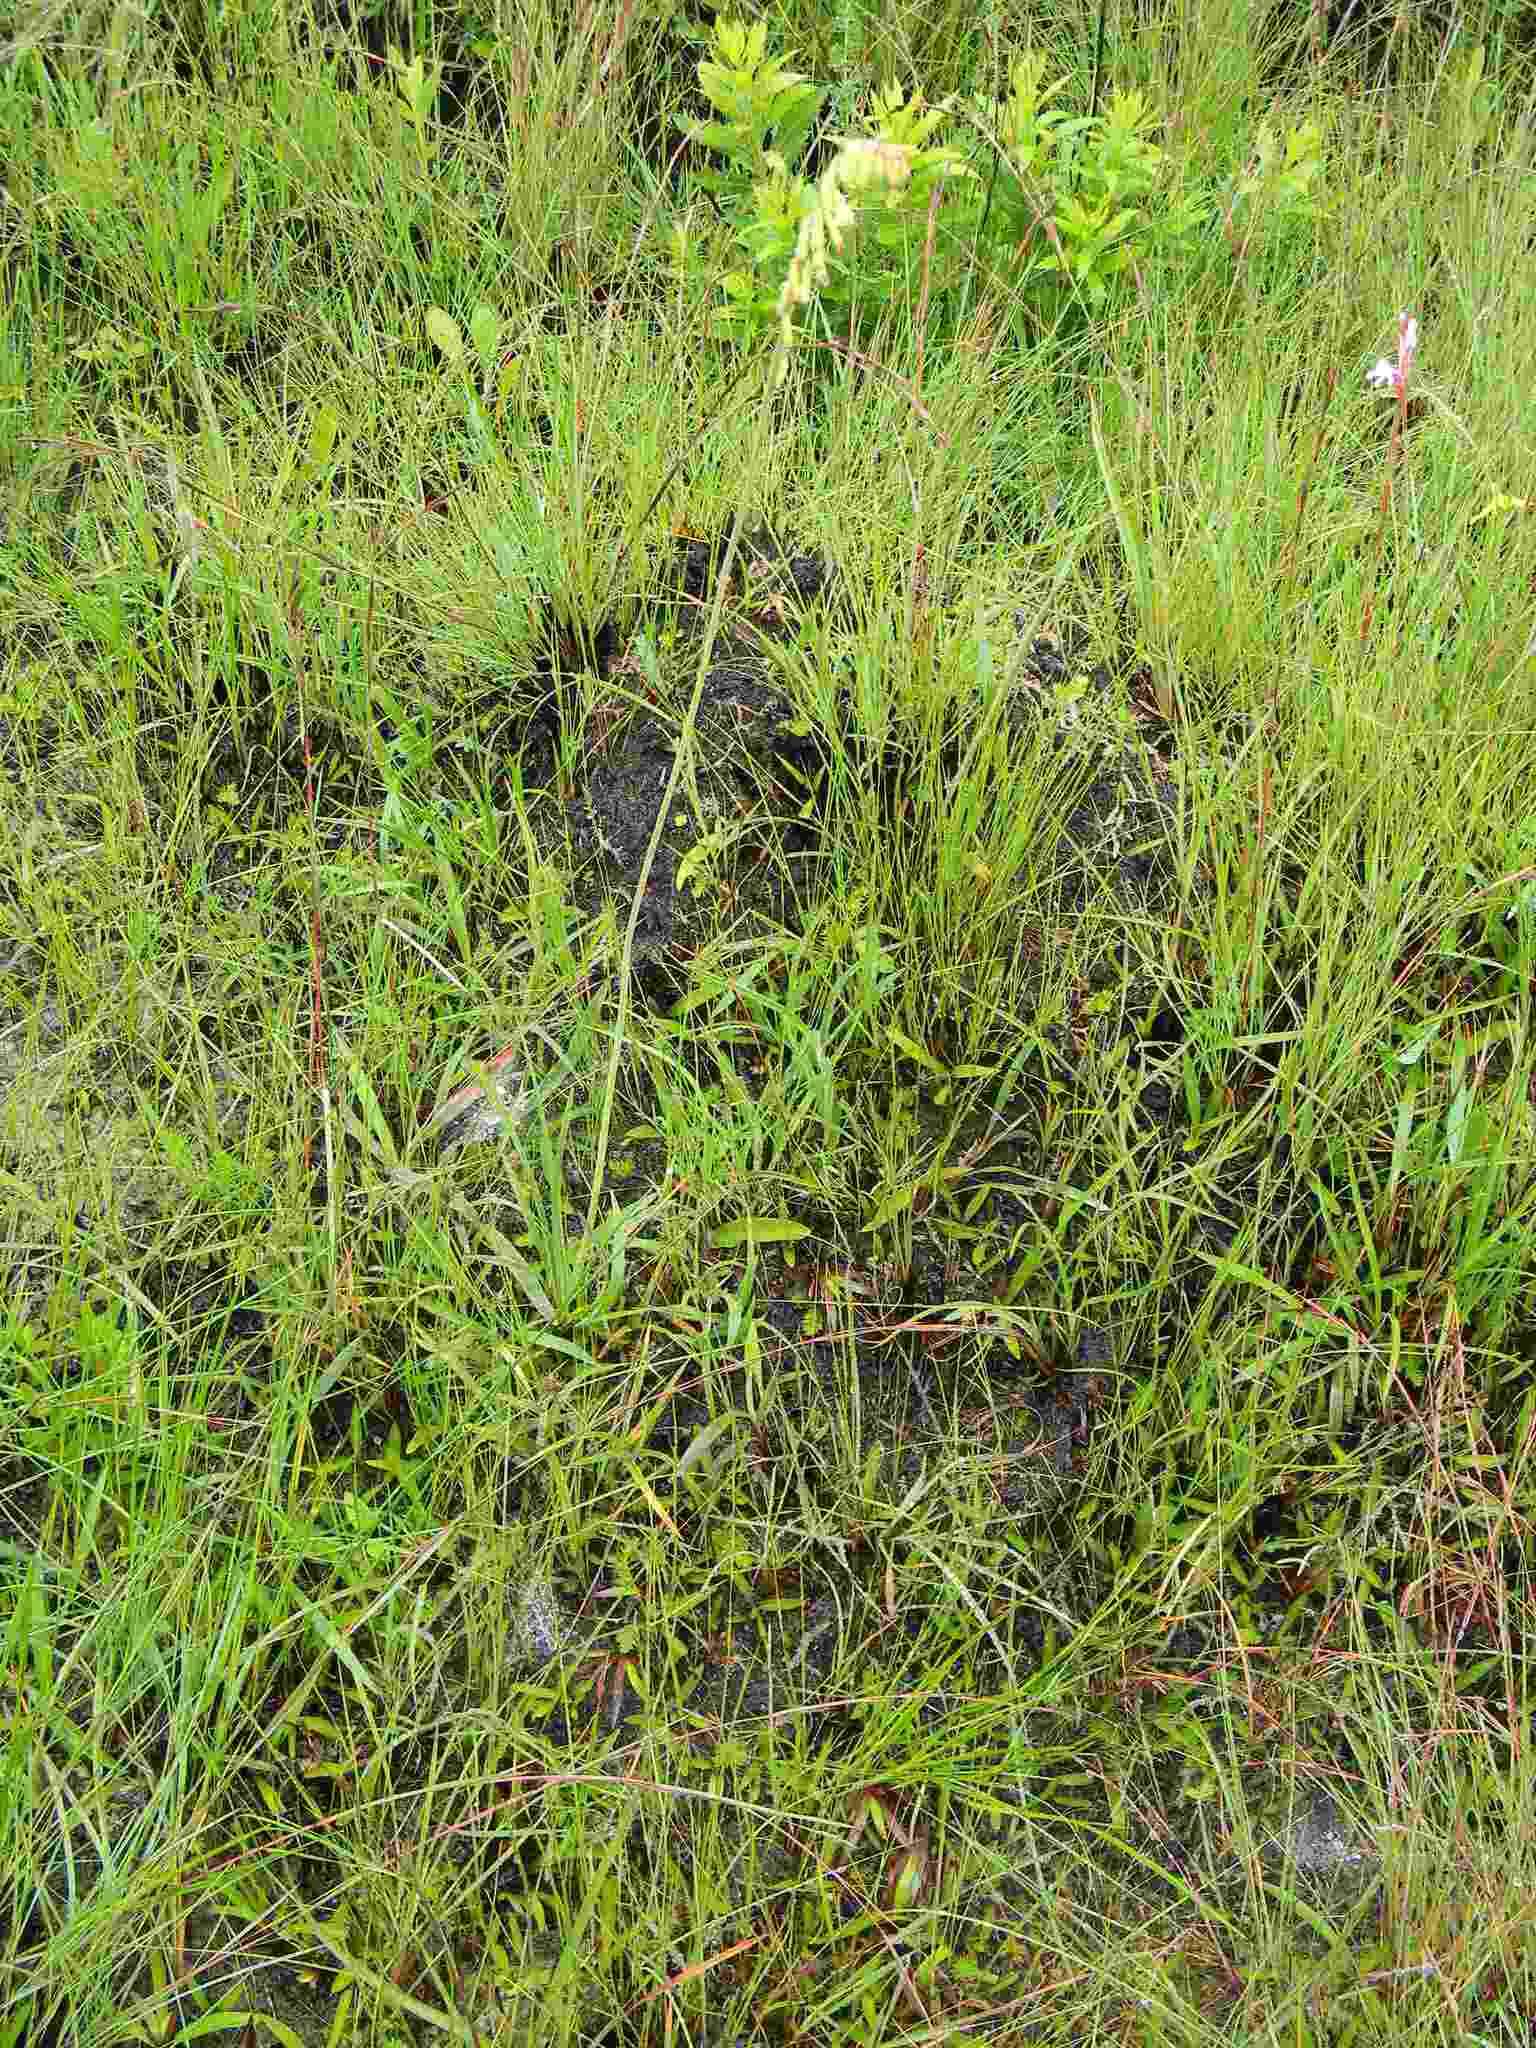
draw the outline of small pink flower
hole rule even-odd
[[[1399,399],[1405,394],[1417,347],[1418,321],[1405,312],[1399,314],[1399,326],[1397,360],[1395,365],[1389,358],[1382,357],[1366,372],[1366,381],[1372,388],[1392,391]]]

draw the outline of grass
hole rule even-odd
[[[1324,126],[1328,206],[1304,231],[1138,274],[1052,327],[997,283],[840,335],[807,321],[782,393],[667,268],[665,231],[698,165],[674,151],[699,49],[651,3],[313,15],[285,0],[34,11],[0,55],[0,1005],[0,1418],[0,2042],[856,2043],[1523,2043],[1534,2021],[1529,1518],[1535,1506],[1536,583],[1528,365],[1536,358],[1536,106],[1517,14],[1328,26],[1217,0],[1108,12],[1103,76],[1162,105],[1175,180],[1230,175],[1266,109]],[[769,18],[849,118],[893,68],[937,96],[984,85],[1029,34],[1087,77],[1096,15],[786,2]],[[1365,384],[1407,307],[1421,331],[1406,411]],[[433,307],[476,338],[460,363],[431,337]]]

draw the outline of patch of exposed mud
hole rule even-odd
[[[756,913],[782,922],[792,911],[796,876],[812,846],[812,833],[794,817],[804,803],[805,773],[816,753],[789,705],[760,668],[740,659],[718,662],[706,674],[698,703],[695,752],[673,787],[681,720],[649,710],[626,714],[619,708],[589,748],[581,788],[566,807],[569,840],[577,864],[576,903],[590,916],[612,901],[624,928],[638,899],[633,957],[638,984],[658,1003],[679,992],[687,959],[721,923]]]

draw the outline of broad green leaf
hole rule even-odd
[[[915,1198],[918,1184],[914,1182],[890,1195],[878,1207],[869,1223],[864,1226],[866,1234],[876,1233],[892,1221],[911,1205]]]
[[[710,1457],[721,1440],[738,1427],[739,1417],[734,1413],[728,1413],[717,1418],[698,1432],[685,1449],[677,1464],[677,1477],[681,1478],[692,1468]]]
[[[677,125],[687,139],[700,145],[729,154],[739,150],[740,144],[736,131],[725,124],[706,122],[690,122],[679,119]]]
[[[329,460],[335,444],[339,428],[339,417],[329,404],[322,404],[318,409],[312,422],[306,468],[311,475],[318,473]]]
[[[490,1263],[504,1266],[512,1275],[538,1314],[551,1324],[557,1320],[554,1306],[537,1273],[507,1237],[485,1218],[477,1214],[464,1197],[453,1195],[450,1199],[451,1205],[472,1232],[489,1249]]]
[[[464,340],[459,326],[444,309],[434,306],[429,308],[425,316],[425,324],[429,337],[443,354],[456,365],[462,362],[464,354]]]
[[[948,1078],[948,1070],[924,1049],[894,1026],[888,1026],[888,1037],[903,1054],[931,1072]]]
[[[1474,1094],[1470,1086],[1463,1085],[1458,1091],[1448,1111],[1446,1121],[1446,1155],[1452,1165],[1459,1164],[1465,1148],[1468,1120]]]
[[[481,366],[488,369],[495,359],[501,331],[501,321],[494,308],[486,303],[476,304],[470,317],[469,326],[470,337]]]
[[[781,1218],[765,1217],[745,1217],[720,1227],[711,1234],[709,1242],[715,1249],[730,1249],[746,1244],[768,1244],[797,1242],[810,1235],[809,1226]]]
[[[189,2042],[218,2033],[222,2034],[254,2027],[257,2018],[267,2016],[241,2011],[207,2013],[178,2028],[175,2037],[178,2042]],[[298,2037],[284,2027],[277,2036],[278,2040],[298,2042]]]
[[[1529,498],[1515,497],[1506,493],[1497,493],[1473,517],[1471,524],[1509,512],[1526,512],[1534,501]]]
[[[1440,1028],[1438,1021],[1421,1032],[1417,1037],[1396,1054],[1396,1062],[1401,1065],[1412,1065],[1417,1063],[1436,1036]]]

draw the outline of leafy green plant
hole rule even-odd
[[[1009,94],[995,138],[998,160],[997,189],[986,231],[1016,285],[1038,294],[1064,288],[1096,306],[1104,300],[1112,283],[1149,249],[1181,249],[1194,240],[1209,209],[1200,199],[1163,200],[1167,155],[1150,137],[1158,116],[1143,94],[1131,90],[1113,95],[1103,116],[1074,116],[1053,104],[1068,81],[1045,82],[1046,59],[1028,52],[1014,63]]]
[[[488,410],[495,392],[497,424],[521,368],[515,359],[502,360],[502,321],[494,308],[484,303],[475,304],[469,319],[468,343],[457,322],[443,307],[431,306],[424,317],[428,336],[447,361],[464,376],[469,447],[474,461],[485,462],[494,451],[495,439]],[[477,392],[474,370],[478,366],[481,386]]]
[[[874,215],[865,243],[890,257],[904,258],[912,246],[910,229],[925,222],[935,189],[942,181],[973,176],[957,148],[930,144],[944,112],[926,110],[921,95],[905,96],[893,81],[876,97],[868,136],[845,138],[814,183],[796,169],[826,94],[768,53],[766,24],[719,20],[714,30],[713,55],[698,66],[699,85],[719,119],[679,124],[690,141],[720,152],[726,167],[698,172],[699,184],[712,196],[743,261],[724,271],[719,282],[728,302],[715,310],[718,329],[747,340],[776,324],[781,335],[775,376],[784,375],[794,313],[817,298],[842,311],[888,305],[904,279],[904,268],[867,257],[857,271],[843,250],[863,211]],[[674,228],[674,257],[685,278],[699,268],[700,247],[686,219]]]
[[[390,45],[387,54],[387,62],[395,81],[398,100],[396,111],[401,119],[413,132],[417,157],[424,176],[431,173],[434,145],[427,131],[435,112],[441,69],[439,63],[427,64],[418,54],[408,62],[396,46]]]
[[[1224,227],[1236,255],[1245,255],[1265,221],[1281,226],[1314,219],[1322,207],[1316,188],[1323,169],[1321,129],[1316,120],[1307,120],[1281,136],[1268,120],[1260,124],[1251,158],[1232,185],[1224,212]]]
[[[1320,128],[1309,120],[1283,134],[1262,122],[1253,153],[1226,196],[1172,189],[1166,151],[1152,138],[1161,116],[1141,91],[1114,93],[1102,114],[1075,115],[1058,102],[1068,79],[1046,80],[1046,57],[1029,51],[1015,61],[1002,113],[949,101],[933,109],[892,82],[874,96],[865,135],[844,137],[814,183],[798,165],[827,94],[768,50],[766,26],[721,20],[697,78],[716,118],[679,124],[690,141],[718,152],[725,164],[695,173],[722,218],[737,259],[716,266],[725,303],[715,308],[717,330],[747,340],[778,324],[777,378],[783,376],[795,314],[818,300],[841,314],[878,313],[905,295],[941,295],[981,266],[1053,320],[1070,303],[1098,310],[1116,283],[1151,254],[1188,254],[1219,214],[1236,254],[1245,254],[1262,220],[1293,222],[1313,217],[1322,162]],[[707,270],[718,249],[689,213],[674,227],[673,258],[685,280]],[[941,131],[953,115],[964,115],[992,152],[988,174]]]
[[[725,170],[700,170],[697,182],[725,202],[740,202],[774,164],[798,161],[827,94],[807,81],[804,74],[789,70],[767,52],[767,24],[761,22],[749,28],[741,21],[721,19],[716,23],[713,41],[714,57],[702,60],[698,67],[699,85],[720,117],[716,122],[678,123],[689,140],[720,152],[726,159]]]

